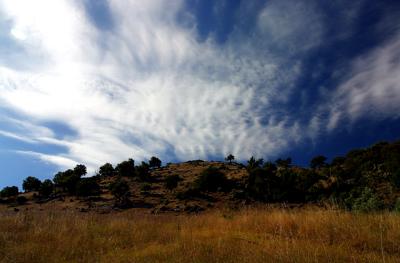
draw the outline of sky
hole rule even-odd
[[[296,165],[306,166],[312,157],[321,154],[330,158],[344,154],[351,149],[368,146],[379,141],[392,141],[400,138],[400,1],[334,0],[330,1],[266,0],[241,1],[237,0],[37,0],[0,0],[0,186],[19,185],[25,177],[52,178],[55,173],[81,163],[86,165],[91,175],[105,162],[117,163],[130,157],[139,162],[155,155],[166,163],[197,159],[221,160],[231,152],[241,162],[253,156],[267,160],[290,157]]]

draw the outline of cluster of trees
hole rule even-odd
[[[250,173],[245,187],[247,195],[257,200],[268,202],[312,202],[324,200],[329,200],[346,209],[365,211],[371,211],[383,209],[400,209],[400,141],[392,143],[383,142],[376,144],[370,148],[350,151],[346,156],[334,158],[331,162],[327,164],[327,158],[321,155],[314,158],[310,161],[310,168],[292,167],[290,158],[285,160],[279,159],[277,161],[264,163],[262,159],[256,160],[252,157],[248,162],[247,168]]]
[[[118,164],[114,167],[109,163],[102,165],[95,176],[89,177],[84,177],[87,173],[87,169],[85,165],[80,164],[75,166],[75,168],[59,172],[54,176],[53,180],[47,179],[42,182],[38,178],[30,176],[24,179],[22,186],[25,192],[36,192],[39,198],[46,198],[60,194],[66,194],[80,196],[97,196],[101,193],[101,189],[99,182],[101,178],[117,176],[118,180],[113,183],[109,186],[112,194],[116,197],[117,201],[123,203],[129,195],[129,188],[128,183],[121,178],[126,177],[137,178],[141,180],[150,180],[150,170],[161,167],[162,163],[160,159],[154,156],[147,162],[143,162],[139,165],[135,165],[135,160],[129,159]],[[9,186],[0,191],[0,197],[5,198],[17,197],[19,193],[18,186]]]
[[[289,202],[294,203],[331,201],[347,209],[366,211],[370,211],[382,209],[400,209],[400,141],[392,143],[379,143],[369,148],[350,151],[346,156],[334,158],[329,164],[326,157],[321,155],[314,157],[310,162],[309,168],[303,168],[292,165],[292,158],[278,159],[273,162],[266,162],[262,159],[250,158],[245,166],[248,173],[248,177],[238,181],[228,179],[222,169],[211,167],[206,168],[194,182],[183,192],[176,193],[178,198],[187,198],[203,196],[205,192],[228,192],[233,191],[242,193],[237,198],[244,198],[262,202]],[[86,166],[78,165],[74,168],[56,174],[53,179],[41,181],[33,177],[26,178],[23,183],[24,191],[37,191],[40,197],[48,197],[57,193],[64,193],[80,196],[92,196],[99,195],[101,191],[99,184],[100,179],[110,177],[117,178],[108,186],[120,206],[129,205],[130,190],[129,183],[126,178],[135,178],[147,184],[142,190],[147,191],[151,186],[150,170],[161,167],[162,163],[157,157],[153,157],[147,162],[142,162],[137,166],[132,158],[122,162],[114,167],[108,162],[100,167],[96,176],[86,178]],[[170,190],[174,190],[182,179],[179,175],[168,175],[164,180],[164,186]],[[19,188],[13,186],[4,188],[0,193],[0,197],[17,197]],[[230,163],[236,159],[231,153],[225,159]]]
[[[392,143],[379,143],[369,148],[350,151],[346,156],[334,158],[329,164],[326,157],[321,155],[312,158],[308,168],[293,166],[291,158],[279,159],[273,162],[266,162],[262,159],[250,158],[245,166],[248,172],[248,177],[240,183],[233,180],[228,180],[222,171],[214,167],[210,167],[204,170],[190,188],[177,194],[179,198],[201,197],[201,192],[229,191],[234,190],[234,198],[242,198],[271,203],[278,202],[299,203],[329,201],[345,209],[360,211],[373,211],[384,209],[400,211],[400,141]],[[231,154],[224,159],[231,163],[235,158]]]

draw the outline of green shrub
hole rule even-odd
[[[118,180],[110,184],[109,188],[111,192],[112,195],[116,198],[117,202],[121,203],[125,201],[129,198],[130,194],[130,190],[129,186],[127,182],[121,179]]]
[[[43,197],[48,197],[53,193],[54,189],[54,185],[52,181],[48,179],[47,179],[43,181],[39,190],[39,195]]]
[[[79,196],[98,196],[100,193],[100,187],[96,180],[97,179],[90,177],[92,178],[82,178],[78,183],[76,189],[76,195]]]
[[[391,177],[391,181],[393,185],[397,188],[400,188],[400,170],[399,168],[396,172],[395,171]]]
[[[165,178],[165,187],[170,190],[175,189],[178,185],[178,183],[183,179],[178,175],[170,175]]]
[[[141,165],[137,166],[136,169],[136,173],[139,179],[143,181],[151,180],[150,179],[150,167],[147,163],[142,161]]]
[[[400,198],[397,198],[393,208],[394,213],[395,212],[400,213]]]
[[[326,162],[327,158],[325,156],[321,155],[314,157],[310,162],[310,167],[313,169],[320,168],[326,166]]]
[[[176,193],[176,198],[182,200],[190,199],[195,198],[202,198],[203,196],[200,191],[201,190],[193,188],[189,188],[187,189]]]
[[[229,186],[229,182],[224,173],[221,172],[218,168],[212,167],[208,167],[203,171],[194,183],[194,189],[198,189],[204,191],[209,191],[214,192],[220,190],[226,190]]]
[[[2,197],[6,197],[6,198],[10,197],[14,197],[18,195],[19,194],[19,190],[17,186],[6,186],[8,187],[4,187],[0,193],[1,198]]]
[[[379,198],[370,188],[366,187],[367,188],[364,188],[361,194],[358,198],[355,198],[353,203],[351,208],[355,211],[364,212],[370,212],[379,210],[384,208],[383,202],[379,199]]]

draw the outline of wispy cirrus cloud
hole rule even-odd
[[[371,67],[353,66],[354,75],[344,80],[337,90],[328,90],[328,96],[334,96],[342,103],[322,108],[305,121],[296,119],[291,113],[289,98],[300,88],[296,84],[299,77],[304,74],[303,59],[313,49],[323,44],[327,34],[324,19],[316,2],[270,1],[255,13],[250,29],[236,26],[223,43],[217,43],[211,34],[204,40],[199,41],[196,20],[185,8],[184,1],[125,1],[109,0],[104,3],[110,23],[107,28],[96,26],[82,2],[40,0],[33,2],[6,0],[0,4],[1,24],[6,25],[8,38],[19,50],[9,49],[14,55],[24,54],[24,67],[8,61],[0,63],[0,99],[7,108],[20,114],[19,122],[26,124],[26,130],[2,130],[2,135],[31,142],[64,146],[65,151],[48,154],[30,151],[19,152],[63,166],[83,161],[92,169],[105,162],[116,162],[131,156],[137,159],[144,159],[155,154],[166,160],[205,158],[232,153],[242,160],[254,154],[260,156],[274,156],[284,151],[291,145],[316,136],[327,126],[335,126],[335,118],[342,119],[358,111],[355,93],[360,85],[369,84],[360,97],[372,106],[378,101],[392,105],[381,110],[387,112],[397,109],[398,88],[393,77],[398,70],[398,63],[387,72],[381,72],[380,64]],[[51,131],[46,134],[29,132],[29,127],[44,127],[51,121],[61,122],[75,132],[66,137]],[[370,55],[369,64],[373,64],[386,54],[378,51]],[[383,93],[378,83],[379,78],[390,78]],[[318,116],[331,113],[330,120]],[[395,47],[388,47],[388,53],[396,52]],[[245,13],[252,8],[244,6]],[[178,21],[178,15],[187,21]],[[387,96],[389,90],[396,95]]]

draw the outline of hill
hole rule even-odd
[[[93,211],[104,213],[131,208],[153,213],[168,212],[199,212],[214,208],[238,208],[251,205],[270,204],[293,206],[308,204],[323,206],[332,205],[350,210],[371,211],[384,209],[389,210],[400,210],[400,141],[390,143],[382,142],[365,149],[352,150],[346,156],[334,158],[331,163],[326,163],[325,156],[317,156],[310,161],[310,168],[293,166],[290,159],[279,159],[274,162],[265,162],[251,158],[246,165],[233,162],[210,162],[199,160],[161,166],[161,160],[155,157],[138,165],[131,159],[118,164],[115,168],[110,164],[103,165],[95,177],[85,178],[86,168],[83,164],[71,169],[57,173],[52,181],[48,180],[42,182],[29,176],[24,182],[25,193],[19,193],[15,187],[7,187],[1,191],[0,210],[66,210]]]

